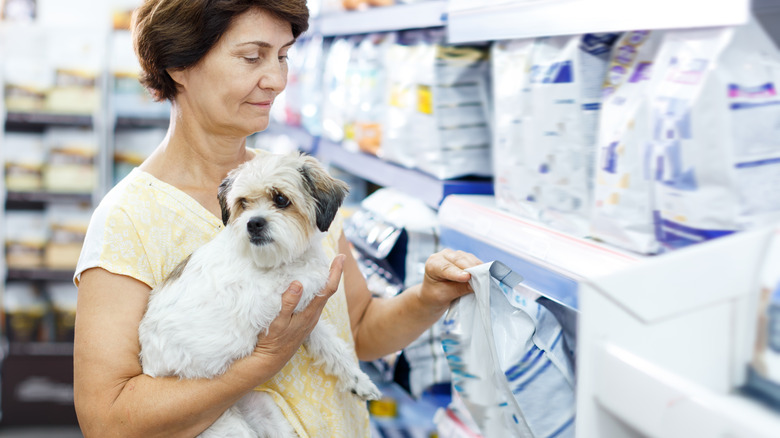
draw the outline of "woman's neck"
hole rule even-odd
[[[172,109],[171,118],[167,135],[150,157],[141,164],[140,169],[188,194],[214,213],[219,217],[219,206],[216,198],[217,188],[228,172],[252,157],[252,152],[246,150],[246,138],[222,136],[208,132],[199,125],[187,122],[177,115],[178,111]]]

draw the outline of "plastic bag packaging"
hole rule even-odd
[[[780,228],[777,228],[768,248],[759,279],[760,289],[757,324],[756,340],[753,358],[748,368],[747,392],[767,401],[777,409],[780,409]]]
[[[649,158],[652,146],[652,132],[649,121],[650,100],[649,89],[652,68],[663,34],[658,31],[634,31],[623,34],[613,48],[611,59],[603,87],[603,97],[596,155],[594,198],[591,220],[591,236],[625,249],[646,254],[658,253],[659,247],[654,234],[653,219],[652,178]]]
[[[523,140],[525,130],[530,128],[523,124],[524,105],[527,103],[531,54],[535,39],[520,39],[494,42],[491,47],[491,65],[493,93],[493,109],[494,119],[492,141],[492,149],[494,184],[494,191],[498,207],[528,218],[539,219],[539,210],[533,200],[528,198],[532,190],[524,185],[534,182],[533,175],[526,175],[527,167],[522,165],[523,158],[531,153],[523,148],[533,148],[531,142]]]
[[[489,111],[489,67],[487,47],[475,46],[454,46],[445,44],[445,32],[441,28],[426,31],[425,41],[420,47],[419,67],[416,71],[416,93],[417,103],[411,126],[415,150],[415,167],[440,179],[450,179],[469,175],[480,176],[491,176]]]
[[[559,305],[521,285],[521,277],[499,262],[492,262],[468,269],[472,276],[470,283],[476,293],[463,296],[452,304],[444,320],[445,330],[443,345],[452,374],[453,388],[469,412],[480,433],[487,438],[520,437],[574,437],[575,391],[572,338],[566,337],[573,334],[573,318],[565,318],[561,323],[549,308]]]
[[[665,36],[654,66],[652,85],[652,105],[654,194],[656,202],[655,225],[657,238],[665,248],[674,249],[780,220],[780,128],[780,99],[777,95],[777,87],[780,82],[780,56],[772,41],[754,20],[743,26],[669,31]]]
[[[528,128],[521,140],[526,143],[522,148],[522,164],[525,168],[523,178],[528,178],[524,192],[516,196],[538,205],[541,220],[552,227],[579,236],[589,234],[589,219],[592,194],[595,145],[601,98],[601,88],[605,75],[611,48],[619,34],[615,33],[536,38],[532,52],[527,101],[523,106],[523,125]]]
[[[334,40],[327,49],[322,80],[322,87],[324,92],[322,110],[322,134],[324,138],[334,142],[341,142],[345,137],[346,116],[344,110],[347,105],[347,71],[349,62],[356,43],[349,38],[341,37]]]
[[[377,155],[384,159],[412,169],[415,165],[415,144],[411,131],[412,118],[417,107],[415,80],[415,74],[419,59],[424,50],[421,44],[425,34],[426,30],[410,30],[400,32],[395,43],[389,47],[384,56],[384,66],[387,78],[384,94],[384,100],[385,112],[382,126],[383,132],[382,145]]]
[[[354,137],[359,149],[378,156],[383,140],[383,130],[381,124],[384,118],[384,91],[386,87],[387,77],[383,64],[388,49],[395,43],[396,33],[379,33],[367,35],[357,47],[357,66],[360,78],[359,91],[359,104],[356,111],[354,127]]]

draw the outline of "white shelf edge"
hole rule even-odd
[[[611,32],[644,29],[664,29],[718,26],[743,24],[747,22],[751,7],[750,0],[732,0],[715,5],[709,0],[658,0],[651,2],[644,1],[606,0],[553,0],[526,2],[493,1],[476,7],[476,2],[468,0],[454,1],[449,3],[447,30],[449,43],[454,43],[561,35],[569,35],[598,32]],[[762,5],[767,4],[767,0],[761,0]]]
[[[720,393],[690,381],[613,345],[603,343],[598,350],[599,357],[597,361],[595,387],[599,389],[595,396],[599,403],[610,412],[650,436],[678,437],[689,436],[726,436],[775,437],[780,429],[780,415],[759,402],[737,393]],[[637,394],[642,394],[642,404],[637,403]]]
[[[441,225],[466,233],[488,244],[525,259],[537,260],[539,264],[560,274],[576,280],[591,278],[611,273],[635,264],[645,257],[640,255],[626,252],[597,242],[569,235],[528,219],[523,218],[497,208],[494,196],[476,195],[454,195],[446,198],[439,211],[439,220]]]
[[[325,36],[346,35],[419,28],[440,27],[446,24],[447,1],[438,0],[413,4],[370,8],[366,10],[334,13],[324,15],[319,18],[317,23],[320,33]]]

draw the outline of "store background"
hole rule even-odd
[[[756,324],[757,279],[765,245],[772,233],[761,229],[655,257],[592,239],[579,211],[541,215],[517,197],[512,145],[521,141],[511,126],[520,120],[521,97],[507,72],[523,76],[511,51],[536,37],[650,29],[679,29],[742,24],[754,9],[770,33],[780,34],[780,4],[770,0],[628,2],[611,0],[525,2],[492,0],[414,1],[350,2],[360,10],[345,12],[339,0],[311,1],[312,27],[293,52],[288,90],[275,102],[273,126],[249,140],[253,145],[279,151],[299,148],[319,157],[352,186],[346,229],[374,293],[385,296],[419,280],[424,257],[442,245],[473,252],[485,260],[500,260],[525,277],[526,285],[580,312],[577,427],[606,436],[768,436],[780,427],[780,415],[736,391],[743,384]],[[137,66],[130,44],[127,13],[139,0],[4,1],[0,61],[4,94],[0,154],[5,161],[0,232],[4,240],[2,405],[0,436],[79,436],[72,410],[72,319],[76,293],[70,279],[91,210],[112,185],[141,161],[162,138],[167,122],[167,105],[151,102],[136,80]],[[464,405],[449,399],[451,376],[440,343],[446,330],[440,323],[403,353],[365,366],[384,384],[389,399],[370,406],[378,436],[472,437]],[[446,39],[457,46],[436,62]],[[771,188],[779,179],[777,170],[762,182]],[[34,5],[35,19],[25,20],[25,6]],[[579,190],[592,190],[587,182]]]

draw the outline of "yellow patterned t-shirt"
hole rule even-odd
[[[222,221],[184,192],[138,169],[134,170],[107,194],[93,214],[79,261],[74,280],[78,284],[81,273],[90,268],[99,267],[113,273],[132,277],[153,288],[162,282],[173,269],[194,250],[214,237],[223,227]],[[369,419],[366,405],[352,394],[335,390],[335,378],[313,365],[314,361],[303,345],[285,367],[270,380],[256,389],[270,393],[301,438],[364,438],[370,436]],[[329,300],[321,316],[335,327],[340,337],[354,347],[342,279],[339,289]],[[331,258],[337,254],[339,237],[342,229],[342,218],[338,215],[324,240],[327,255]]]

